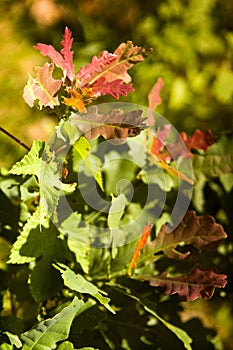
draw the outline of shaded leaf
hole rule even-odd
[[[222,274],[218,274],[211,270],[202,270],[199,266],[195,266],[189,274],[185,276],[173,277],[169,277],[166,272],[154,276],[146,275],[138,277],[140,279],[149,281],[151,286],[158,286],[164,288],[164,293],[167,295],[179,294],[179,295],[183,301],[192,301],[198,298],[209,299],[211,298],[216,288],[224,288],[227,282],[226,280],[227,276]]]
[[[183,132],[180,134],[188,150],[197,149],[201,149],[205,151],[207,151],[208,147],[214,143],[214,138],[210,130],[207,130],[203,132],[201,130],[197,129],[196,129],[193,135],[192,135],[188,137],[186,133],[184,132]]]
[[[46,228],[38,227],[36,229],[32,229],[29,234],[26,241],[22,246],[19,253],[23,256],[27,256],[36,258],[36,261],[32,269],[29,286],[30,286],[30,291],[34,299],[38,302],[43,301],[47,298],[49,298],[62,288],[62,280],[57,270],[52,266],[52,262],[57,261],[65,262],[66,261],[73,261],[73,256],[67,246],[66,241],[59,236],[60,232],[51,223],[50,226]]]
[[[65,307],[61,312],[57,314],[52,318],[44,321],[38,324],[35,328],[23,333],[20,337],[23,343],[22,350],[47,350],[56,349],[57,342],[67,339],[69,334],[70,328],[74,317],[81,313],[91,306],[93,305],[88,302],[86,303],[76,297],[75,297],[69,306]]]
[[[110,299],[109,298],[102,295],[102,294],[106,294],[93,284],[85,279],[82,275],[78,274],[76,274],[66,266],[60,263],[53,266],[58,269],[61,273],[61,275],[64,281],[64,284],[70,289],[80,293],[90,294],[91,295],[95,298],[110,311],[115,314],[115,312],[111,307],[109,304]]]
[[[83,114],[73,113],[70,118],[71,125],[75,125],[82,131],[86,138],[91,139],[97,138],[98,136],[102,136],[106,139],[125,139],[129,137],[137,136],[143,130],[147,127],[145,120],[142,114],[142,110],[137,110],[126,113],[119,109],[114,109],[104,114],[99,114],[97,106],[92,106],[94,107],[89,107],[87,113]]]
[[[37,44],[34,48],[40,51],[41,55],[48,56],[57,67],[61,68],[64,72],[64,77],[68,76],[67,77],[72,81],[74,78],[73,51],[72,53],[71,49],[73,40],[71,31],[66,27],[64,32],[63,39],[61,43],[63,48],[62,47],[61,53],[55,50],[55,49],[52,45],[48,45],[40,43]]]
[[[43,67],[36,67],[36,78],[29,77],[29,79],[24,89],[23,97],[26,103],[31,107],[33,107],[35,101],[38,100],[40,109],[45,106],[52,108],[57,105],[59,105],[58,99],[56,95],[61,86],[62,82],[60,79],[56,80],[52,77],[52,75],[54,68],[54,64],[45,63]]]
[[[233,155],[232,151],[233,143],[233,139],[230,140],[226,137],[222,137],[220,140],[209,147],[205,155],[199,155],[197,154],[193,155],[193,166],[196,178],[198,179],[204,175],[206,179],[218,177],[224,174],[229,173],[233,174]]]
[[[189,252],[183,253],[178,252],[175,248],[181,243],[190,244],[194,246],[199,249],[203,249],[210,248],[214,245],[215,247],[223,238],[224,240],[227,236],[223,229],[223,227],[215,222],[215,219],[211,216],[196,216],[195,211],[188,211],[185,215],[183,219],[180,223],[175,229],[175,230],[169,233],[166,232],[167,227],[166,223],[162,226],[156,238],[152,241],[147,243],[143,252],[142,260],[153,259],[153,255],[161,251],[168,257],[174,259],[178,259],[182,260],[188,257],[190,253]]]
[[[84,347],[76,349],[74,349],[74,347],[72,343],[68,341],[64,341],[66,342],[62,342],[58,347],[57,350],[98,350],[98,349],[91,347]]]
[[[76,260],[81,266],[84,272],[88,275],[89,269],[89,265],[90,263],[88,257],[90,248],[90,244],[89,233],[88,227],[81,227],[83,228],[78,227],[81,220],[81,213],[73,212],[64,220],[58,230],[67,238],[67,244],[71,252],[75,253]]]
[[[39,210],[36,210],[29,218],[27,222],[24,226],[22,231],[18,236],[16,241],[13,245],[8,263],[13,264],[23,264],[28,263],[36,259],[35,258],[34,256],[27,255],[23,255],[21,249],[27,241],[29,235],[31,231],[32,230],[38,228],[38,234],[40,234],[39,230],[39,226],[41,229],[41,226],[48,227],[48,220],[46,219],[42,222],[41,223]]]
[[[148,307],[149,306],[144,305],[145,310],[151,314],[155,317],[166,327],[172,332],[183,342],[185,349],[190,350],[192,350],[192,348],[190,344],[192,343],[192,339],[189,336],[184,330],[179,328],[180,327],[175,326],[169,322],[160,317],[155,311]]]

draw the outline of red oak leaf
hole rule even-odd
[[[227,276],[222,274],[218,274],[213,270],[202,270],[199,266],[195,266],[189,274],[185,276],[173,277],[169,277],[166,272],[153,276],[147,275],[141,276],[140,279],[144,281],[146,280],[149,281],[151,286],[158,286],[164,288],[164,293],[167,295],[172,295],[177,293],[183,301],[192,301],[198,298],[209,299],[212,297],[215,290],[215,288],[224,288],[227,282],[226,280]]]
[[[91,86],[99,79],[104,77],[106,82],[112,82],[121,79],[123,82],[128,83],[131,81],[131,77],[127,72],[135,63],[143,61],[145,57],[149,55],[152,50],[143,48],[142,47],[134,46],[132,42],[128,41],[127,43],[123,43],[114,51],[114,55],[104,50],[98,57],[94,57],[91,63],[86,67],[82,67],[80,71],[78,72],[77,77],[80,82],[81,86],[88,84]]]
[[[179,157],[183,157],[184,158],[188,157],[192,157],[191,150],[196,149],[201,149],[205,151],[209,148],[208,147],[214,143],[214,138],[210,130],[203,132],[198,129],[195,131],[193,135],[188,137],[185,132],[180,132],[181,139],[179,139],[175,142],[170,144],[166,143],[166,140],[169,135],[169,124],[164,126],[163,130],[158,130],[156,135],[153,140],[151,148],[151,152],[163,160],[168,162]],[[172,151],[172,156],[168,149],[168,148]]]
[[[148,257],[148,262],[152,261],[156,254],[162,252],[169,258],[182,260],[186,258],[190,255],[189,251],[182,253],[175,249],[180,244],[192,245],[200,250],[215,248],[221,241],[227,237],[222,226],[216,223],[214,217],[206,215],[200,216],[196,216],[195,211],[188,211],[180,223],[172,232],[168,233],[166,232],[167,224],[163,225],[158,233],[156,238],[152,241],[147,243],[143,251],[143,256]],[[144,261],[146,261],[145,257]]]
[[[160,76],[157,81],[152,88],[148,96],[149,104],[149,108],[153,110],[157,107],[157,105],[161,104],[162,102],[162,98],[160,97],[160,93],[162,88],[164,84],[163,80]]]
[[[96,56],[93,57],[91,62],[86,66],[83,66],[79,71],[76,76],[79,81],[80,79],[81,85],[82,86],[83,86],[90,82],[97,74],[107,69],[108,65],[109,66],[116,60],[117,56],[113,54],[112,54],[105,50],[101,53],[100,53],[98,57]]]
[[[106,74],[105,77],[108,81],[116,80],[116,77],[121,79],[125,82],[127,83],[131,81],[131,77],[130,76],[127,72],[135,63],[141,62],[145,59],[143,58],[146,57],[152,52],[152,49],[147,49],[140,47],[132,45],[134,44],[130,41],[125,42],[127,43],[123,43],[118,46],[118,47],[114,52],[114,54],[118,56],[113,66],[109,70],[106,78]]]
[[[189,150],[194,149],[201,149],[205,151],[209,148],[208,147],[214,143],[214,138],[210,130],[207,130],[203,132],[201,130],[197,129],[194,133],[193,135],[188,137],[186,133],[184,132],[183,132],[180,134],[186,146]]]
[[[145,245],[146,244],[151,232],[153,225],[149,224],[144,226],[141,238],[139,240],[134,251],[132,259],[131,259],[128,271],[128,275],[131,275],[131,270],[136,268],[137,264],[137,261],[140,256],[141,251]]]
[[[62,42],[61,43],[63,47],[60,54],[57,50],[56,52],[55,48],[51,45],[48,45],[40,43],[37,44],[34,48],[40,51],[41,55],[48,56],[57,67],[61,68],[64,72],[64,78],[67,77],[72,81],[74,78],[73,51],[72,53],[71,48],[73,40],[71,37],[72,34],[68,28],[66,27]]]
[[[99,94],[104,95],[108,94],[117,99],[122,95],[126,96],[129,92],[133,92],[135,90],[134,89],[131,84],[122,84],[123,80],[122,79],[118,79],[110,82],[106,81],[105,77],[101,77],[103,78],[99,78],[97,81],[96,80],[92,86],[94,91]]]
[[[25,87],[23,96],[26,103],[31,107],[33,107],[35,100],[39,100],[39,107],[41,108],[44,106],[49,106],[50,108],[54,108],[54,106],[59,105],[58,99],[55,95],[61,87],[62,81],[53,79],[52,74],[54,68],[54,64],[45,63],[43,67],[37,67],[36,72],[37,70],[36,78],[30,77]]]

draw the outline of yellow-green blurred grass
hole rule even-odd
[[[0,76],[0,126],[5,129],[27,144],[29,147],[34,139],[47,139],[52,132],[54,123],[52,119],[41,111],[36,111],[28,107],[23,99],[23,92],[24,86],[28,78],[28,73],[33,74],[33,67],[41,64],[42,60],[40,56],[24,38],[15,30],[9,18],[6,18],[0,22],[0,38],[1,46],[0,65],[1,69]],[[2,133],[0,133],[0,167],[4,166],[9,167],[14,161],[22,156],[26,152],[23,148]]]

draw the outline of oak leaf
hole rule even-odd
[[[108,52],[108,51],[104,50],[98,55],[100,56],[94,56],[89,64],[85,66],[81,67],[76,76],[76,78],[80,81],[82,86],[83,86],[88,83],[92,79],[99,73],[102,72],[107,69],[107,67],[111,65],[114,61],[116,61],[117,56],[114,54]]]
[[[112,82],[121,79],[125,83],[129,83],[131,80],[131,78],[127,71],[135,64],[144,60],[144,57],[147,57],[152,51],[152,49],[147,49],[140,47],[136,46],[130,41],[120,44],[118,48],[112,54],[105,50],[98,57],[94,57],[91,63],[89,63],[86,67],[82,67],[77,74],[77,78],[80,82],[81,86],[88,84],[91,86],[97,80],[104,77],[106,82]]]
[[[94,92],[104,95],[108,94],[117,99],[122,95],[126,96],[129,92],[133,92],[135,90],[134,89],[131,84],[123,84],[122,85],[123,81],[122,79],[117,79],[111,82],[106,81],[106,77],[103,77],[96,80],[92,86]]]
[[[200,250],[205,249],[209,249],[219,244],[219,242],[227,237],[226,233],[224,231],[222,226],[216,223],[214,217],[206,215],[202,216],[196,216],[195,211],[188,211],[178,226],[170,233],[166,233],[167,225],[165,224],[163,225],[158,233],[156,238],[152,241],[147,243],[145,247],[143,253],[145,259],[151,260],[152,255],[157,253],[162,252],[169,258],[182,260],[186,258],[190,255],[190,252],[181,253],[175,249],[179,244],[184,243],[195,247]]]
[[[213,295],[215,288],[224,288],[227,282],[226,280],[227,276],[223,274],[218,274],[213,270],[202,270],[199,266],[195,266],[191,272],[187,276],[172,277],[168,276],[166,272],[161,273],[154,276],[146,275],[140,277],[141,280],[145,281],[149,281],[151,286],[160,287],[164,288],[164,294],[169,295],[178,294],[183,301],[192,301],[198,298],[206,299],[210,299]]]
[[[137,136],[141,131],[148,127],[144,118],[142,110],[135,110],[125,113],[120,109],[113,109],[103,114],[99,113],[97,106],[92,106],[87,109],[87,113],[83,114],[76,113],[72,113],[69,119],[71,124],[72,125],[76,125],[80,131],[84,134],[87,139],[93,139],[101,136],[107,139],[125,139],[129,137]]]
[[[93,101],[94,98],[95,100],[95,93],[94,93],[92,88],[83,88],[75,90],[71,88],[68,88],[68,91],[70,95],[70,97],[63,97],[64,101],[64,103],[68,106],[70,106],[82,113],[85,113],[86,111],[86,104],[87,104]]]
[[[157,81],[152,88],[148,96],[149,104],[149,108],[153,110],[157,107],[157,105],[161,104],[162,103],[162,99],[160,95],[161,90],[164,84],[163,80],[160,76]]]
[[[57,105],[59,105],[58,99],[56,95],[61,86],[62,82],[61,80],[55,80],[52,75],[54,68],[54,64],[45,63],[43,67],[36,67],[36,78],[30,77],[25,87],[23,96],[26,103],[31,107],[33,107],[35,101],[38,100],[40,109],[44,106],[48,106],[52,108]]]
[[[48,56],[56,66],[62,69],[64,73],[64,78],[67,77],[73,82],[74,76],[73,51],[71,51],[71,49],[73,40],[71,31],[66,26],[65,30],[61,44],[63,48],[62,49],[60,54],[52,45],[42,44],[44,43],[38,43],[34,48],[40,51],[41,55]]]
[[[210,130],[207,130],[203,132],[201,130],[197,129],[198,130],[195,130],[194,134],[188,137],[186,133],[184,132],[183,132],[180,134],[186,146],[189,150],[194,149],[201,149],[205,151],[207,151],[208,147],[214,143],[214,138]]]

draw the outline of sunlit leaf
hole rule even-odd
[[[78,274],[76,274],[66,266],[62,264],[58,264],[54,265],[60,272],[66,286],[72,290],[76,291],[80,293],[90,294],[91,295],[95,298],[110,311],[115,314],[115,312],[111,307],[109,304],[110,300],[111,299],[102,295],[103,294],[107,294],[102,291],[96,286],[92,283],[86,280],[82,275]]]
[[[131,270],[136,268],[138,258],[140,257],[141,251],[145,245],[146,244],[151,232],[153,225],[149,224],[144,226],[141,238],[139,240],[137,243],[132,259],[131,259],[128,271],[128,274],[131,275]]]
[[[102,94],[100,95],[104,95],[108,94],[117,99],[121,96],[120,95],[126,96],[129,92],[133,92],[135,90],[134,89],[131,84],[125,84],[127,83],[122,84],[123,80],[121,79],[117,79],[111,82],[106,81],[105,77],[102,77],[97,80],[96,80],[92,86],[94,92]]]
[[[76,297],[75,297],[69,306],[65,307],[61,312],[57,314],[52,318],[44,321],[40,323],[34,328],[20,335],[20,339],[22,340],[23,344],[22,350],[47,350],[56,349],[56,344],[61,341],[67,339],[69,334],[71,325],[73,321],[74,317],[83,312],[91,306],[93,305],[88,302],[86,303]]]
[[[21,174],[28,175],[28,174],[37,176],[39,187],[40,201],[39,205],[40,209],[41,221],[47,215],[53,215],[59,198],[59,192],[62,188],[62,184],[60,180],[60,176],[58,171],[58,167],[57,163],[53,159],[52,154],[49,149],[49,147],[45,142],[34,140],[31,150],[22,159],[14,165],[10,171],[12,174],[21,175]]]
[[[106,82],[112,82],[116,80],[121,79],[123,82],[128,83],[131,81],[131,77],[127,72],[135,63],[143,61],[152,51],[152,49],[147,49],[140,47],[136,46],[130,41],[120,44],[118,48],[114,52],[114,54],[111,54],[106,51],[104,51],[100,54],[98,58],[94,58],[90,64],[86,67],[81,68],[77,75],[80,80],[82,85],[82,79],[84,79],[84,84],[88,84],[91,85],[100,78],[104,77]]]
[[[48,56],[57,67],[61,68],[64,72],[64,77],[67,77],[66,76],[72,81],[74,77],[73,53],[71,50],[73,40],[71,31],[66,26],[62,42],[61,42],[63,49],[62,47],[61,53],[55,50],[55,48],[51,45],[42,44],[40,43],[35,46],[34,47],[38,50],[39,50],[42,55],[47,56]]]
[[[38,100],[40,109],[47,106],[53,108],[59,104],[58,98],[57,98],[56,94],[60,88],[62,83],[61,79],[55,80],[52,75],[54,68],[54,64],[45,63],[43,67],[36,67],[36,78],[29,77],[27,84],[24,89],[24,93],[23,96],[26,103],[31,107],[33,107],[35,101]]]
[[[81,136],[73,146],[73,158],[75,166],[74,167],[74,171],[79,171],[79,160],[77,156],[77,154],[80,156],[84,163],[86,168],[91,175],[93,176],[100,187],[103,191],[103,182],[101,170],[102,166],[102,162],[101,161],[98,157],[91,153],[91,146],[87,139],[86,138]]]
[[[162,98],[160,97],[160,93],[162,88],[164,84],[163,80],[160,76],[157,81],[152,88],[148,96],[149,104],[149,108],[153,110],[154,109],[160,104],[162,103]]]

